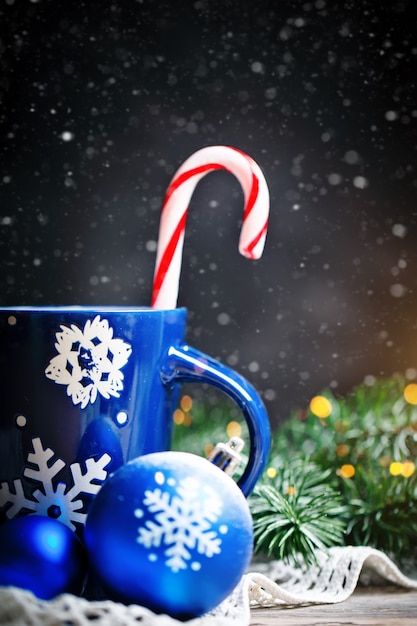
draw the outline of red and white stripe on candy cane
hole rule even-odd
[[[167,190],[161,214],[152,297],[152,307],[159,309],[171,309],[177,306],[185,227],[189,203],[196,186],[203,176],[210,172],[221,169],[228,171],[236,177],[242,186],[245,202],[243,219],[239,243],[239,252],[246,257],[252,259],[259,259],[264,249],[268,223],[269,209],[269,193],[267,183],[261,170],[255,161],[245,153],[235,148],[227,146],[210,146],[201,149],[190,156],[176,172]]]

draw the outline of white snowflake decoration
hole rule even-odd
[[[37,482],[42,486],[31,494],[31,498],[27,498],[21,478],[14,480],[12,490],[8,482],[0,483],[0,507],[4,508],[7,504],[12,505],[6,510],[6,515],[10,520],[24,510],[41,515],[53,517],[76,531],[75,523],[85,524],[86,513],[82,511],[84,504],[80,497],[82,493],[93,495],[97,493],[107,476],[105,468],[111,461],[111,457],[106,453],[97,460],[89,457],[85,462],[86,469],[83,474],[79,463],[74,463],[69,466],[72,478],[72,487],[68,489],[64,483],[60,482],[56,484],[54,480],[58,474],[65,466],[65,462],[59,458],[53,460],[54,452],[49,448],[44,448],[39,438],[32,439],[33,453],[28,454],[27,461],[34,467],[25,467],[24,476]]]
[[[158,549],[161,545],[166,547],[163,553],[166,558],[165,565],[175,572],[188,567],[196,571],[201,568],[201,562],[192,559],[192,551],[210,558],[221,553],[221,539],[213,528],[222,511],[222,501],[210,486],[204,485],[194,478],[190,477],[181,480],[174,494],[159,488],[145,491],[143,504],[149,512],[154,514],[153,520],[147,520],[138,530],[137,542],[150,550],[154,547]],[[156,482],[161,485],[165,483],[165,475],[159,470],[155,476]],[[229,530],[226,524],[220,524],[217,529],[220,534],[225,534]],[[140,509],[135,509],[135,516],[139,519],[144,516],[144,511]],[[155,552],[150,551],[149,559],[154,562],[158,557]],[[171,487],[175,485],[175,480],[171,476],[166,482]]]
[[[120,370],[127,362],[132,351],[131,346],[120,339],[113,338],[113,330],[109,325],[108,321],[96,316],[92,322],[88,319],[83,330],[73,323],[70,328],[61,324],[61,332],[56,333],[56,341],[55,345],[58,355],[52,358],[44,374],[58,384],[67,385],[67,393],[72,399],[74,405],[81,404],[81,408],[85,408],[89,403],[94,403],[98,393],[107,399],[111,396],[119,397],[122,389],[124,377]]]

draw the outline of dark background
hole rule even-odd
[[[193,2],[0,0],[0,246],[0,304],[150,304],[160,210],[164,193],[175,170],[196,150],[210,144],[228,144],[248,152],[262,167],[272,193],[270,223],[264,256],[254,263],[238,255],[237,244],[243,210],[243,194],[235,178],[223,172],[206,175],[194,194],[187,225],[179,303],[190,311],[188,342],[240,370],[262,393],[274,425],[327,386],[342,395],[359,383],[400,371],[413,378],[417,367],[417,174],[416,170],[417,122],[417,25],[415,3],[408,1],[270,1],[245,2],[198,0]]]

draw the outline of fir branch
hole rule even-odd
[[[341,503],[341,498],[328,482],[329,472],[323,472],[319,465],[299,459],[279,469],[274,480],[257,486],[250,500],[250,505],[254,526],[255,552],[297,563],[316,564],[316,549],[323,550],[331,546],[343,544],[343,534],[345,527],[343,517],[345,510]]]
[[[400,562],[416,553],[417,523],[417,474],[408,478],[403,476],[391,476],[387,469],[378,468],[374,471],[359,466],[356,470],[354,479],[344,481],[343,490],[343,496],[346,501],[348,510],[348,518],[347,535],[349,542],[355,545],[370,545],[395,556]]]
[[[371,386],[361,385],[345,398],[337,398],[327,390],[323,394],[331,401],[332,411],[327,419],[317,418],[311,411],[295,412],[275,434],[272,453],[275,464],[284,462],[293,455],[302,451],[325,471],[330,471],[347,512],[346,542],[355,545],[368,545],[389,553],[395,559],[401,563],[403,559],[417,553],[417,474],[414,463],[417,451],[417,406],[406,401],[404,393],[408,383],[404,378],[397,376],[390,379],[377,381]],[[392,463],[398,463],[401,472],[398,476],[393,474]]]
[[[371,385],[362,384],[345,397],[337,397],[328,390],[322,392],[331,404],[331,413],[325,418],[316,416],[311,409],[295,411],[274,433],[269,466],[250,500],[255,530],[255,551],[279,558],[315,563],[315,549],[342,543],[344,528],[346,543],[357,545],[367,545],[383,550],[402,564],[404,558],[417,555],[417,404],[407,401],[405,391],[409,382],[404,377],[397,376],[376,381]],[[193,423],[191,428],[178,428],[174,448],[202,453],[206,443],[216,443],[227,438],[225,427],[229,420],[240,417],[225,402],[193,404]],[[399,473],[392,468],[397,464]]]

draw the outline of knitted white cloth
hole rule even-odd
[[[398,568],[383,552],[367,547],[342,547],[331,549],[328,555],[317,553],[319,567],[297,567],[284,564],[279,561],[258,564],[258,572],[249,574],[249,597],[251,606],[268,606],[280,604],[316,604],[337,603],[346,600],[354,592],[360,577],[363,584],[392,584],[411,589],[417,589],[417,581],[405,576]]]
[[[332,548],[328,555],[318,554],[319,567],[301,568],[286,565],[278,561],[257,564],[257,571],[246,574],[232,594],[212,612],[187,622],[188,626],[248,626],[250,621],[250,607],[270,606],[288,604],[294,605],[310,603],[319,604],[340,602],[348,598],[357,586],[359,578],[368,584],[374,582],[395,584],[406,588],[417,589],[417,581],[405,576],[387,556],[376,550],[364,547]],[[0,591],[0,624],[10,626],[136,626],[178,626],[183,623],[164,615],[157,615],[138,605],[127,606],[109,601],[92,602],[67,594],[50,601],[43,601],[36,598],[29,592],[11,587],[2,587]]]

